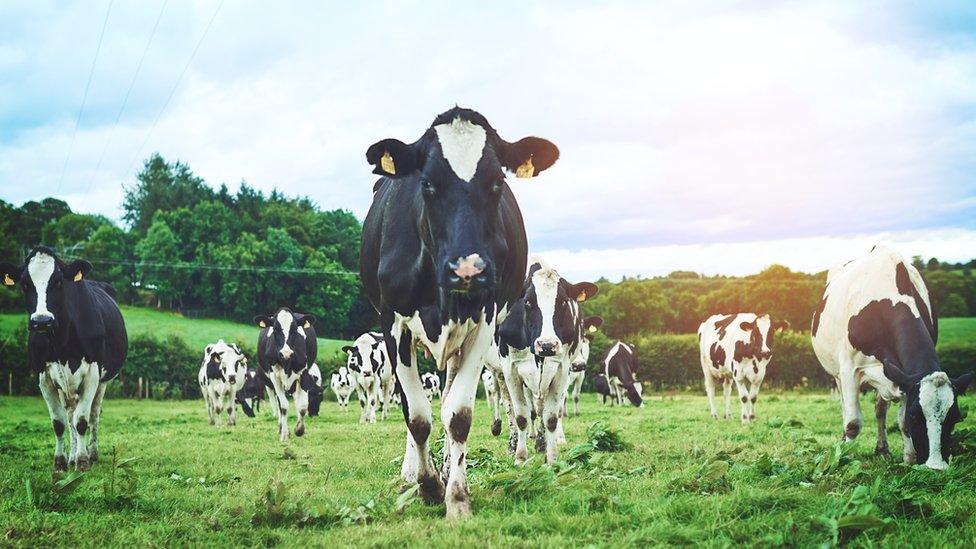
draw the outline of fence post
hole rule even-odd
[[[142,396],[143,378],[140,376],[138,379],[138,381],[136,397],[137,400],[141,400]]]
[[[8,395],[11,396],[13,395],[13,379],[12,372],[8,372]]]

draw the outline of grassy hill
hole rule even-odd
[[[257,326],[224,320],[210,319],[189,319],[177,313],[146,308],[123,306],[122,311],[130,337],[148,333],[158,338],[163,338],[171,334],[179,335],[194,349],[202,349],[208,344],[222,338],[227,341],[237,341],[246,342],[249,347],[255,347],[259,330]],[[21,329],[26,321],[24,313],[0,314],[0,334],[5,334],[16,329]],[[347,341],[319,338],[319,356],[323,358],[332,357]]]
[[[976,317],[961,317],[959,318],[944,318],[939,320],[939,344],[954,343],[965,344],[967,343],[976,344]]]

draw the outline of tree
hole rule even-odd
[[[175,235],[165,222],[160,219],[153,222],[146,235],[136,246],[136,254],[140,263],[140,278],[143,283],[155,290],[157,298],[157,306],[170,305],[178,300],[180,293],[182,274],[177,266],[179,262],[179,244]]]
[[[94,264],[94,271],[93,278],[107,282],[114,286],[120,301],[131,303],[135,295],[136,270],[131,263],[135,260],[135,248],[130,234],[115,225],[101,225],[91,236],[85,244],[84,249],[79,254]]]
[[[145,163],[143,169],[137,176],[136,186],[124,189],[123,212],[123,219],[128,222],[134,231],[141,236],[146,234],[154,219],[156,212],[174,210],[181,207],[191,207],[204,200],[214,199],[214,192],[202,179],[194,175],[188,166],[179,162],[168,164],[159,154],[153,154]]]
[[[39,202],[33,201],[26,202],[18,208],[15,223],[17,244],[23,248],[28,249],[38,245],[45,244],[42,237],[43,230],[46,225],[59,219],[67,214],[71,213],[70,207],[62,200],[54,198],[46,198]]]
[[[67,213],[58,219],[50,222],[43,227],[42,232],[43,242],[50,246],[60,248],[67,248],[88,240],[95,231],[103,226],[112,225],[111,221],[104,216],[87,214]]]
[[[966,302],[963,297],[956,293],[951,293],[941,303],[939,310],[939,316],[944,318],[951,317],[960,317],[967,316],[968,310]]]

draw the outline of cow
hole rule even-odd
[[[579,397],[585,376],[586,366],[589,357],[591,341],[594,333],[602,326],[603,321],[602,317],[596,316],[592,316],[584,319],[583,324],[583,337],[580,341],[576,354],[573,358],[570,369],[569,378],[569,383],[567,386],[567,392],[563,400],[563,416],[568,415],[566,404],[571,388],[574,407],[574,414],[579,416]]]
[[[407,483],[419,483],[419,494],[426,503],[445,501],[447,518],[471,515],[465,456],[478,380],[497,322],[503,320],[519,292],[526,271],[527,245],[523,220],[515,198],[504,177],[503,168],[521,177],[534,177],[554,164],[559,150],[547,140],[529,136],[514,143],[503,140],[482,114],[456,106],[438,116],[418,140],[409,144],[387,138],[368,147],[366,160],[382,178],[373,186],[373,201],[364,222],[359,266],[366,295],[380,315],[380,326],[404,396],[403,411],[408,433],[401,475]],[[424,396],[415,353],[419,345],[432,355],[438,369],[448,371],[440,415],[445,428],[445,458],[443,465],[449,497],[444,498],[445,486],[434,468],[428,446],[432,423],[431,405]]]
[[[536,448],[545,451],[546,463],[553,464],[558,456],[557,444],[563,440],[560,415],[568,384],[571,364],[583,339],[584,327],[579,304],[598,293],[597,285],[589,282],[570,283],[553,268],[542,262],[534,262],[529,271],[520,295],[508,316],[498,328],[499,347],[504,374],[516,419],[517,433],[515,460],[518,465],[527,460],[526,427],[534,408],[544,428],[540,428]]]
[[[260,411],[260,404],[263,398],[266,386],[265,379],[261,374],[260,370],[252,368],[247,368],[243,388],[237,392],[237,401],[241,406],[243,412],[249,417],[255,417],[256,413]]]
[[[336,373],[332,373],[330,386],[336,397],[338,404],[343,411],[347,411],[349,399],[355,388],[353,379],[347,366],[341,366]]]
[[[493,415],[493,422],[492,426],[493,434],[497,435],[500,431],[501,427],[501,415],[500,388],[491,369],[485,368],[481,377],[485,393],[486,401]],[[495,433],[495,431],[497,425],[498,433]]]
[[[107,383],[118,376],[127,357],[128,341],[124,321],[115,299],[115,291],[110,284],[86,279],[92,269],[91,263],[80,259],[65,264],[50,247],[39,246],[32,249],[21,266],[0,261],[0,277],[6,287],[19,285],[24,295],[28,322],[28,362],[32,371],[37,374],[41,393],[47,405],[56,439],[53,468],[56,474],[71,467],[84,472],[99,458],[97,438],[103,398]],[[64,433],[66,426],[69,432],[68,456],[65,455]]]
[[[294,433],[298,437],[303,436],[305,431],[305,418],[308,413],[308,400],[307,383],[301,383],[303,374],[315,362],[317,355],[317,342],[314,326],[315,319],[313,315],[294,312],[287,308],[281,308],[273,315],[256,315],[254,321],[261,329],[259,333],[257,349],[258,362],[263,374],[269,381],[274,394],[273,402],[277,417],[279,438],[280,442],[287,442],[290,433],[287,420],[288,408],[288,394],[293,391],[297,420]]]
[[[421,375],[421,380],[424,391],[429,402],[432,402],[434,397],[436,396],[440,399],[441,393],[440,384],[440,380],[436,373],[431,372],[427,372]]]
[[[350,345],[342,348],[347,354],[347,366],[351,373],[361,408],[360,423],[375,423],[377,406],[382,405],[382,416],[385,420],[388,415],[389,402],[393,387],[393,368],[388,356],[382,334],[374,332],[368,332],[363,334]]]
[[[720,381],[723,385],[725,404],[725,419],[731,419],[731,397],[732,383],[736,386],[741,404],[741,423],[749,423],[755,420],[755,407],[760,387],[765,377],[767,365],[771,359],[775,333],[789,328],[788,321],[772,319],[768,314],[760,315],[752,313],[715,314],[701,323],[698,332],[701,366],[712,418],[718,419],[718,414],[715,403],[715,382]]]
[[[246,381],[247,366],[245,357],[237,345],[225,343],[224,339],[219,339],[216,343],[210,344],[205,347],[202,364],[198,373],[198,381],[205,403],[210,425],[216,425],[216,419],[226,407],[228,414],[226,426],[236,425],[236,406],[238,402],[237,393],[243,389]]]
[[[611,391],[610,385],[604,372],[599,372],[594,378],[594,383],[593,381],[594,388],[602,402],[605,406],[609,400],[612,407],[615,396]]]
[[[317,364],[313,363],[303,375],[303,380],[305,384],[305,389],[308,394],[308,406],[309,416],[316,417],[319,415],[321,405],[324,395],[323,377]]]
[[[858,398],[861,385],[872,386],[877,392],[875,415],[879,427],[875,453],[890,457],[886,433],[886,418],[890,400],[900,400],[898,419],[903,441],[903,460],[907,463],[922,463],[930,469],[943,470],[948,467],[950,436],[961,416],[956,397],[963,394],[973,379],[974,373],[969,371],[952,380],[942,369],[936,352],[938,321],[932,308],[927,288],[919,272],[898,253],[884,245],[877,245],[868,253],[828,272],[826,288],[821,301],[813,316],[811,334],[814,351],[826,372],[835,378],[841,395],[844,441],[857,438],[863,424]]]
[[[634,407],[640,407],[643,401],[634,384],[635,379],[633,373],[637,365],[636,352],[633,346],[618,340],[607,350],[603,362],[605,367],[604,372],[607,379],[612,403],[623,405],[625,396]]]

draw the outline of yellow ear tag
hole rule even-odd
[[[591,325],[588,330],[591,333],[596,333],[598,327]]]
[[[3,283],[4,281],[4,285],[11,286],[15,285],[15,281],[11,278],[9,274],[6,274],[5,273]]]
[[[73,279],[76,282],[81,281],[83,277],[82,272],[80,271],[78,272],[77,272]]]
[[[264,320],[260,320],[262,321],[259,321],[259,326],[262,328],[266,328],[267,326]]]
[[[516,169],[516,177],[521,178],[529,178],[533,177],[535,173],[535,169],[532,162],[532,157],[530,156],[527,160]]]
[[[388,151],[384,151],[384,152],[380,160],[382,170],[386,172],[391,175],[395,175],[396,173],[395,164],[392,157]]]
[[[584,302],[586,299],[587,295],[585,291],[584,291],[580,293],[576,299],[577,302]]]
[[[310,322],[306,320],[303,325],[303,329],[309,329],[311,326]]]

